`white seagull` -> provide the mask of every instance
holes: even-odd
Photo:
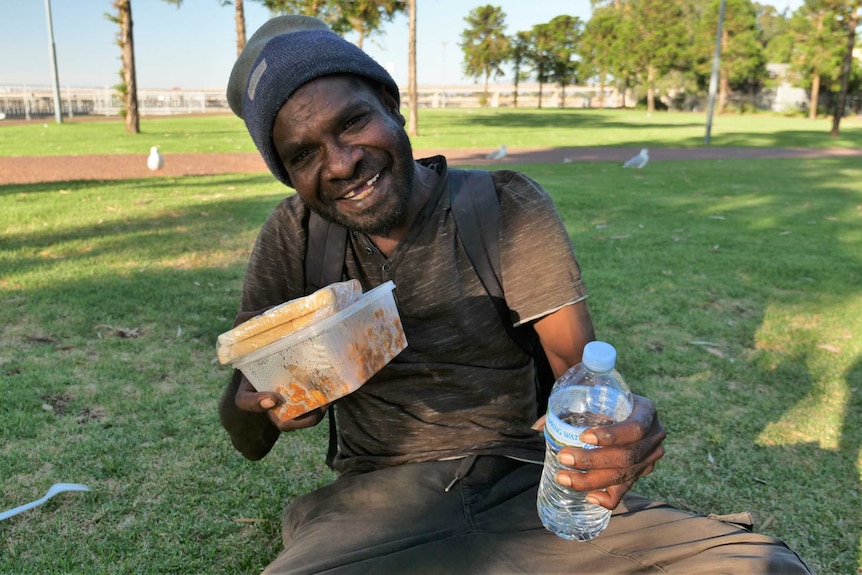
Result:
[[[494,151],[490,153],[486,156],[486,159],[493,160],[501,160],[506,156],[507,152],[505,145],[501,145],[501,147]]]
[[[623,168],[633,168],[642,169],[648,163],[649,157],[648,153],[648,149],[644,148],[640,152],[639,154],[633,157],[624,163]]]
[[[159,153],[157,146],[152,146],[147,161],[147,167],[152,171],[157,171],[163,168],[164,164],[163,157]]]

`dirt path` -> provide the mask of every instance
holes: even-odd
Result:
[[[256,152],[240,153],[176,154],[166,156],[164,169],[156,174],[146,168],[146,155],[107,155],[0,157],[0,185],[82,180],[113,180],[168,176],[172,177],[234,173],[267,173],[266,165]],[[484,158],[490,150],[479,149],[467,150],[415,150],[416,157],[425,157],[441,153],[447,157],[451,165],[494,165],[580,161],[602,161],[623,162],[640,150],[629,148],[598,147],[594,148],[510,149],[505,160],[493,162]],[[841,148],[815,149],[787,148],[658,148],[650,151],[650,162],[695,159],[784,158],[862,157],[862,150]]]

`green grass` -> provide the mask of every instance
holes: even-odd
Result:
[[[214,361],[216,336],[230,327],[251,245],[262,220],[285,192],[270,176],[227,176],[0,186],[0,470],[0,510],[41,497],[53,482],[85,482],[94,492],[59,495],[41,507],[0,523],[0,573],[254,573],[279,553],[281,509],[295,497],[332,478],[324,465],[326,427],[285,435],[266,459],[251,464],[234,451],[219,424],[215,408],[229,372]],[[638,491],[696,512],[728,513],[748,509],[759,519],[761,532],[782,538],[819,573],[851,574],[862,569],[860,486],[862,455],[862,168],[857,159],[657,162],[637,173],[606,163],[515,166],[545,184],[555,198],[582,263],[598,335],[618,346],[620,369],[635,391],[655,399],[668,432],[667,454],[654,473],[638,484]]]
[[[706,116],[701,113],[656,113],[649,117],[642,111],[564,109],[560,110],[504,109],[422,109],[419,118],[420,135],[412,139],[416,149],[474,148],[497,148],[502,142],[513,148],[569,147],[574,146],[676,147],[701,146],[704,140]],[[0,125],[0,156],[146,153],[151,145],[158,145],[163,153],[251,152],[254,148],[241,120],[231,115],[211,115],[173,118],[167,117],[144,118],[141,122],[141,135],[126,134],[122,121],[83,121],[72,119],[61,124],[36,122],[28,124]],[[788,147],[862,147],[862,120],[851,118],[843,119],[840,138],[829,138],[830,119],[810,120],[763,114],[753,115],[724,115],[715,117],[711,134],[713,146]]]

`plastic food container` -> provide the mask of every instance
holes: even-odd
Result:
[[[393,295],[394,283],[389,281],[361,295],[357,301],[333,315],[235,360],[232,365],[241,371],[258,391],[273,391],[281,394],[285,402],[275,410],[282,421],[292,419],[353,392],[408,346]]]

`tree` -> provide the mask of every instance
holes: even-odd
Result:
[[[576,56],[580,50],[580,44],[583,31],[583,23],[580,18],[567,15],[561,15],[553,18],[547,25],[548,34],[552,44],[550,52],[550,69],[549,80],[556,82],[561,92],[561,107],[565,107],[565,87],[576,82],[577,77],[578,63]]]
[[[639,83],[646,86],[647,98],[647,112],[652,113],[655,109],[656,80],[676,66],[685,53],[686,31],[682,0],[630,0],[622,6],[624,17],[624,26],[629,29],[623,33],[629,45],[630,61]]]
[[[532,69],[539,86],[538,103],[537,107],[542,108],[543,92],[543,85],[551,79],[553,63],[553,51],[554,47],[551,29],[548,23],[533,25],[529,33],[530,42],[527,53],[527,59],[532,65]]]
[[[793,42],[791,61],[793,68],[799,75],[804,85],[810,89],[809,119],[815,119],[817,115],[819,96],[822,88],[833,89],[840,79],[842,58],[841,32],[836,14],[828,2],[821,0],[808,0],[794,14],[790,24],[790,36]]]
[[[117,88],[123,100],[123,110],[126,131],[135,135],[140,132],[135,62],[133,36],[133,24],[131,8],[131,0],[113,0],[112,5],[117,14],[105,14],[107,18],[120,26],[116,38],[116,43],[121,49],[122,70],[121,68],[122,83]]]
[[[726,0],[725,16],[722,28],[719,80],[718,112],[721,113],[725,110],[732,88],[747,89],[752,92],[758,88],[766,76],[765,57],[757,20],[757,13],[751,0]],[[705,76],[712,65],[715,31],[717,27],[719,7],[719,0],[713,0],[704,15],[702,31],[699,35],[697,50],[700,71]]]
[[[482,101],[483,105],[487,105],[488,97],[488,84],[489,78],[492,74],[496,77],[503,75],[502,64],[508,60],[510,52],[509,41],[505,34],[505,14],[501,8],[487,5],[473,9],[465,19],[468,25],[461,34],[462,41],[460,45],[464,53],[463,70],[466,75],[475,79],[484,76],[484,85]]]
[[[757,23],[766,61],[777,63],[790,63],[793,46],[793,40],[790,34],[790,18],[786,15],[787,10],[780,14],[774,6],[760,4],[755,2],[754,6],[757,14]]]
[[[510,51],[509,60],[513,63],[514,85],[514,95],[513,106],[518,108],[518,94],[520,79],[525,76],[522,70],[527,60],[530,43],[530,36],[528,32],[518,31],[510,41]]]
[[[602,6],[595,9],[590,19],[585,25],[580,45],[581,65],[580,73],[582,77],[597,77],[599,84],[599,107],[604,109],[604,97],[606,81],[610,75],[614,74],[616,58],[618,54],[618,43],[621,21],[621,12],[613,7]]]
[[[408,136],[418,136],[418,97],[416,63],[416,29],[417,7],[416,0],[408,0],[409,28],[408,69]]]
[[[856,0],[839,2],[835,0],[829,0],[835,6],[838,17],[846,33],[846,49],[842,63],[841,76],[841,86],[833,118],[833,122],[830,137],[839,137],[841,117],[844,115],[852,70],[856,34],[856,30],[862,18],[862,0]]]
[[[365,38],[379,31],[384,23],[391,22],[396,14],[405,10],[404,1],[398,0],[262,0],[264,5],[273,12],[285,14],[299,14],[317,17],[327,23],[334,32],[342,35],[351,30],[358,33],[357,46],[362,49]]]
[[[235,8],[235,19],[237,42],[237,56],[239,57],[246,44],[246,27],[243,0],[234,0]]]

